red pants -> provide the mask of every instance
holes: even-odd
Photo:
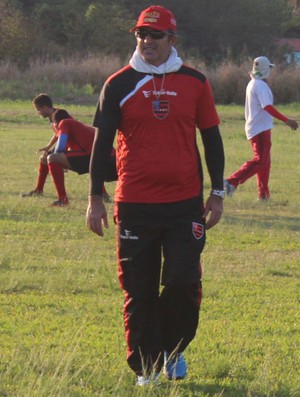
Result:
[[[251,177],[256,174],[257,181],[258,195],[259,199],[269,198],[270,194],[268,186],[271,164],[271,131],[267,130],[257,135],[253,138],[250,141],[254,155],[252,159],[246,162],[235,172],[227,179],[229,183],[236,187],[240,184],[242,184]]]

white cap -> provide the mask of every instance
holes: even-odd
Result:
[[[266,56],[260,56],[256,58],[255,58],[253,62],[253,65],[252,70],[250,74],[252,78],[259,79],[268,79],[269,76],[271,71],[271,68],[276,66],[272,64]]]

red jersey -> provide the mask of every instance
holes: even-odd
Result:
[[[66,134],[68,137],[66,151],[77,151],[82,152],[82,151],[86,152],[90,154],[92,149],[94,138],[95,133],[95,129],[80,122],[76,120],[72,119],[64,119],[59,122],[57,130],[57,138],[62,134]]]
[[[176,72],[168,73],[164,75],[154,75],[135,71],[132,67],[127,66],[108,79],[101,93],[97,110],[94,121],[94,126],[99,128],[104,139],[106,134],[114,134],[117,128],[117,160],[118,178],[114,201],[127,202],[159,203],[180,201],[201,195],[202,187],[202,177],[200,157],[196,142],[196,129],[207,129],[219,124],[219,119],[217,114],[211,89],[209,83],[203,74],[187,66],[183,66]],[[113,138],[107,139],[112,142]]]

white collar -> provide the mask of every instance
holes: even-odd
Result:
[[[156,74],[162,74],[166,73],[175,72],[179,70],[183,63],[182,59],[178,56],[177,51],[175,47],[171,47],[170,55],[166,62],[158,66],[151,65],[147,62],[145,62],[141,56],[136,48],[135,52],[133,53],[132,57],[129,62],[130,66],[134,69],[139,72],[149,73],[150,72]]]

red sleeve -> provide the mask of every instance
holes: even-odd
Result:
[[[71,125],[70,120],[72,119],[64,119],[60,121],[57,130],[57,136],[60,136],[61,134],[65,134],[69,136],[70,135]]]
[[[220,121],[216,110],[213,93],[210,84],[207,78],[202,87],[201,94],[197,106],[197,113],[196,124],[199,129],[207,129],[214,126],[219,125]]]
[[[275,107],[271,105],[267,105],[264,109],[266,111],[272,116],[281,121],[285,122],[289,119],[288,118],[279,112],[277,111]]]

